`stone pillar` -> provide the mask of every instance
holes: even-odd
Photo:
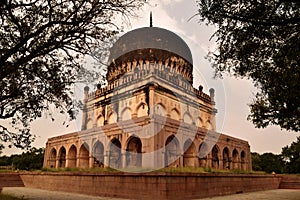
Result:
[[[76,167],[79,168],[80,168],[80,157],[79,150],[76,156]]]
[[[89,168],[93,168],[94,166],[94,158],[90,153],[89,158]]]
[[[123,151],[122,149],[121,154],[121,160],[122,162],[120,167],[122,168],[126,168],[127,167],[126,158],[126,150]]]
[[[154,145],[151,145],[149,139],[141,138],[142,146],[141,153],[142,151],[142,167],[145,168],[154,168],[155,166],[155,156]],[[145,133],[148,134],[149,128],[149,127],[148,127],[144,129],[147,129],[143,131],[147,132]],[[144,154],[145,152],[149,152],[145,154]],[[150,126],[149,124],[148,126]],[[154,148],[151,148],[152,147]]]
[[[149,108],[147,109],[150,109],[150,114],[151,122],[149,123],[153,123],[155,122],[151,119],[153,119],[154,109],[154,94],[155,94],[154,92],[155,86],[153,85],[149,87]]]
[[[46,145],[45,154],[44,156],[43,167],[50,167],[48,163],[49,163],[51,152],[48,151],[52,150],[50,148],[50,146],[47,141]]]
[[[58,169],[59,167],[59,155],[57,155],[56,158],[55,164],[55,168]]]
[[[109,167],[109,163],[110,165],[109,160],[109,156],[110,152],[109,151],[105,151],[104,156],[104,167]]]
[[[86,130],[86,126],[88,114],[87,102],[88,100],[89,87],[87,85],[84,89],[84,103],[82,122],[82,128],[80,129],[85,130]]]
[[[69,157],[67,153],[66,156],[66,160],[65,167],[68,168],[69,166]]]
[[[208,168],[212,168],[212,159],[211,155],[208,155],[207,158],[207,160],[206,164]]]

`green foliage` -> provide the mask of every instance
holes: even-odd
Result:
[[[270,173],[274,171],[276,173],[300,173],[300,135],[297,139],[297,141],[293,142],[290,146],[286,146],[282,148],[281,154],[277,155],[275,155],[271,153],[265,153],[261,155],[257,153],[251,153],[252,159],[252,169],[256,171],[264,171],[268,173]]]
[[[29,150],[19,155],[4,156],[0,157],[0,166],[12,166],[15,168],[13,169],[24,170],[34,170],[41,169],[43,165],[44,153],[44,148],[35,149],[34,147]]]
[[[275,172],[277,174],[285,172],[284,169],[284,163],[281,157],[281,155],[276,155],[272,153],[265,153],[261,155],[260,155],[257,153],[251,153],[252,157],[252,169],[255,171],[263,171],[269,173]]]
[[[263,128],[269,125],[278,125],[283,129],[295,131],[300,131],[300,92],[299,88],[300,72],[300,1],[296,0],[282,1],[284,0],[275,0],[271,1],[265,0],[259,1],[255,0],[243,1],[221,0],[198,0],[200,20],[216,26],[216,32],[214,33],[217,43],[217,50],[208,55],[216,71],[216,76],[221,76],[225,73],[231,74],[237,77],[248,78],[252,80],[258,89],[255,99],[250,105],[251,113],[248,118],[253,122],[256,127]]]
[[[252,162],[252,170],[257,171],[263,171],[262,167],[260,166],[261,164],[260,154],[259,154],[255,152],[251,152]]]
[[[0,166],[10,166],[12,163],[12,157],[11,156],[7,157],[9,156],[1,156],[0,159]]]
[[[273,172],[278,173],[282,173],[283,171],[283,162],[280,155],[275,155],[272,153],[265,153],[260,156],[261,164],[261,166],[262,170],[268,173],[272,173]]]
[[[9,130],[7,126],[0,124],[0,141],[6,142],[19,148],[28,148],[35,137],[30,134],[30,123],[44,114],[50,116],[54,121],[50,105],[54,105],[60,113],[68,114],[70,120],[74,119],[81,104],[72,99],[73,87],[76,80],[82,80],[93,74],[83,67],[82,58],[87,55],[94,55],[94,51],[98,51],[108,40],[122,30],[114,21],[119,16],[128,17],[134,15],[134,11],[142,6],[147,0],[112,0],[108,1],[90,0],[65,0],[55,1],[33,0],[1,0],[0,5],[0,115],[0,120],[9,120],[13,130]],[[1,142],[0,147],[4,147]]]
[[[285,146],[287,147],[282,148],[282,157],[285,162],[285,171],[288,173],[300,173],[300,136],[296,139],[298,140],[294,142],[289,146]]]
[[[20,154],[22,155],[13,156],[12,162],[15,169],[24,170],[32,170],[41,169],[43,165],[44,155],[44,150],[43,148],[37,149],[33,147],[28,151],[27,152]]]

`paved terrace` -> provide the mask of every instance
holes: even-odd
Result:
[[[2,191],[3,194],[8,194],[16,197],[23,198],[29,200],[83,200],[81,199],[88,200],[126,200],[124,199],[108,197],[97,197],[93,196],[76,194],[63,192],[51,191],[37,189],[22,187],[5,187]],[[276,190],[272,190],[256,192],[239,194],[224,196],[210,198],[200,199],[203,200],[260,200],[300,200],[300,190],[282,189],[278,189]]]

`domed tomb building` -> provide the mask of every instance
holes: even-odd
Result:
[[[176,34],[165,29],[151,26],[130,31],[118,39],[110,51],[109,63],[106,77],[108,85],[102,88],[100,86],[94,91],[90,91],[88,87],[84,87],[84,105],[81,131],[51,138],[47,140],[44,162],[44,167],[51,168],[82,168],[109,167],[122,170],[145,169],[157,169],[165,167],[200,167],[222,169],[236,169],[251,170],[251,160],[250,147],[247,141],[242,140],[216,132],[216,112],[213,89],[209,89],[209,94],[204,93],[201,86],[197,89],[193,87],[193,61],[191,52],[187,44]]]

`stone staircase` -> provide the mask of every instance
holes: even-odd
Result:
[[[19,174],[17,173],[0,173],[0,188],[7,187],[24,187],[24,184]]]
[[[279,189],[300,189],[300,175],[283,175],[279,186]]]

